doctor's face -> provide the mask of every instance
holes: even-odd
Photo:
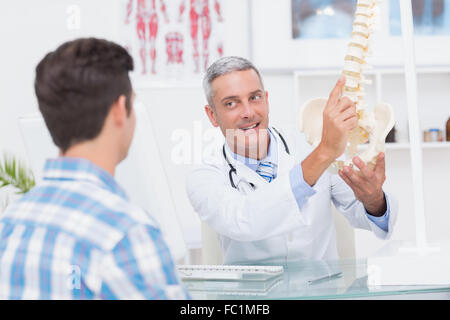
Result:
[[[235,71],[221,76],[213,80],[211,84],[213,106],[206,105],[205,110],[213,126],[219,127],[224,135],[229,146],[236,153],[249,158],[259,159],[263,157],[267,154],[268,141],[268,117],[269,111],[268,94],[264,89],[258,75],[253,69],[242,71]]]

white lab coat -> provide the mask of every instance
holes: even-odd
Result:
[[[290,155],[286,152],[280,137],[275,133],[278,149],[278,166],[276,179],[269,183],[244,164],[236,160],[227,150],[227,158],[237,170],[234,180],[239,190],[232,187],[229,178],[230,168],[223,156],[222,152],[218,153],[219,158],[211,160],[193,170],[187,177],[187,194],[194,209],[199,215],[201,220],[206,223],[219,234],[225,264],[230,264],[255,261],[274,260],[288,261],[301,258],[321,260],[338,258],[336,242],[336,235],[331,208],[331,200],[337,208],[345,216],[353,227],[370,230],[379,238],[388,239],[392,233],[398,209],[397,201],[386,193],[390,212],[388,232],[384,231],[367,218],[363,205],[355,197],[353,192],[339,176],[325,172],[313,187],[316,193],[308,198],[305,204],[299,209],[291,188],[289,171],[298,164],[313,150],[302,133],[294,131],[287,134],[279,130],[288,145]],[[251,182],[256,186],[255,190],[246,182]]]

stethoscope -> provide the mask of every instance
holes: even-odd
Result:
[[[224,158],[228,164],[230,168],[229,173],[229,177],[230,183],[233,188],[237,189],[237,187],[234,182],[233,177],[233,172],[237,177],[237,171],[236,169],[231,163],[228,159],[226,155],[225,148],[225,143],[223,146],[223,154]],[[284,146],[285,150],[288,155],[290,155],[290,152],[287,144],[284,138],[278,131],[278,130],[273,127],[271,128],[277,133],[281,140]],[[253,183],[249,182],[249,185],[254,189],[255,189],[255,185]]]

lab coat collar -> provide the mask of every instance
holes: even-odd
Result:
[[[278,162],[277,176],[291,170],[296,163],[296,158],[293,154],[289,154],[286,150],[284,145],[279,135],[276,132],[274,135],[277,140]],[[294,148],[292,142],[282,131],[278,130],[278,131],[283,137],[291,153]]]

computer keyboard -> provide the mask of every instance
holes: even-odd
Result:
[[[252,266],[230,265],[179,265],[178,270],[180,275],[183,280],[238,280],[259,281],[263,281],[282,274],[284,270],[283,266]]]

